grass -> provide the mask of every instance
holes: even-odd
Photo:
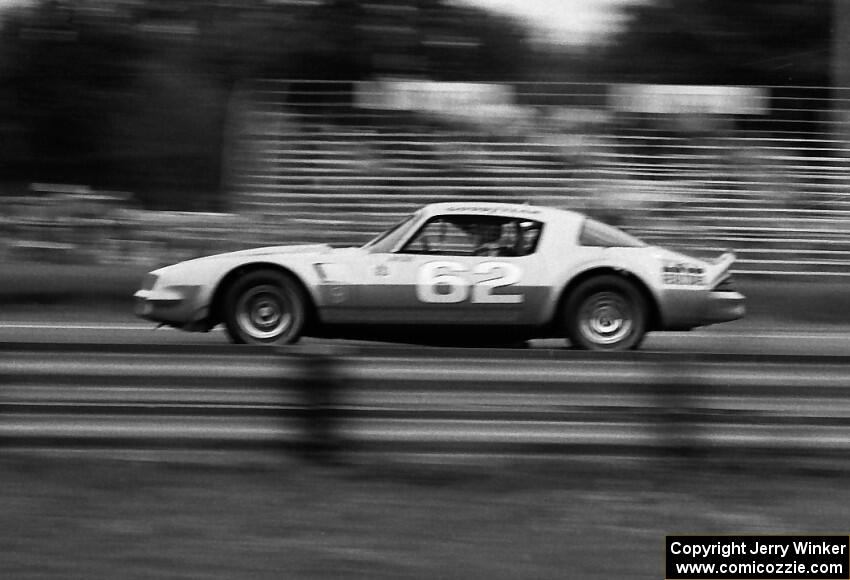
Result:
[[[4,523],[0,530],[0,577],[14,579],[261,578],[465,579],[663,577],[663,535],[681,533],[845,531],[850,511],[850,493],[840,473],[668,464],[653,470],[646,464],[591,463],[563,460],[547,463],[495,461],[473,465],[432,465],[363,459],[349,465],[323,466],[289,457],[231,464],[160,462],[61,457],[0,456],[1,511]]]

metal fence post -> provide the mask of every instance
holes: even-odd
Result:
[[[339,415],[338,402],[340,374],[339,368],[340,362],[336,349],[324,345],[310,344],[287,347],[280,350],[284,355],[292,357],[296,363],[297,373],[295,380],[286,384],[294,384],[298,410],[296,416],[300,431],[300,440],[296,442],[296,448],[307,458],[323,462],[336,460],[344,445],[338,426]]]

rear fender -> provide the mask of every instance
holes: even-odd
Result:
[[[553,326],[560,329],[564,323],[565,317],[564,309],[569,296],[583,282],[596,276],[609,275],[614,275],[624,278],[634,285],[642,295],[649,309],[648,314],[648,330],[654,330],[661,327],[661,319],[657,296],[652,291],[650,287],[642,278],[632,271],[622,268],[607,266],[597,266],[588,268],[575,275],[566,282],[557,300],[554,304],[554,310],[549,314]]]

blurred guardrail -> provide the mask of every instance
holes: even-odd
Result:
[[[446,83],[448,113],[439,114],[440,91],[419,99],[404,91],[398,96],[376,93],[392,89],[377,83],[328,83],[267,80],[245,87],[234,102],[228,176],[238,211],[255,215],[258,222],[277,224],[280,239],[358,243],[422,203],[463,198],[527,202],[588,211],[619,224],[650,241],[711,254],[731,247],[739,253],[738,271],[759,274],[850,275],[850,198],[846,197],[850,165],[846,138],[850,130],[844,110],[850,102],[850,90],[809,87],[754,87],[742,104],[712,88],[653,87],[654,92],[626,100],[628,85],[535,83],[510,84],[510,102],[498,108],[457,105],[455,88]]]
[[[850,358],[817,356],[671,355],[667,353],[623,353],[611,355],[562,351],[503,352],[382,349],[319,353],[294,346],[281,353],[251,349],[148,349],[75,346],[52,350],[50,346],[13,345],[0,361],[0,403],[5,419],[0,425],[0,445],[7,447],[259,448],[304,446],[318,437],[337,442],[338,449],[387,451],[489,453],[700,454],[744,451],[799,456],[845,455],[850,447]]]

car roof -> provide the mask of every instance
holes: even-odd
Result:
[[[542,206],[496,202],[459,201],[455,202],[443,202],[426,205],[422,211],[428,217],[435,215],[453,214],[464,215],[495,215],[522,218],[533,220],[571,222],[576,225],[585,219],[585,215],[574,211]]]

